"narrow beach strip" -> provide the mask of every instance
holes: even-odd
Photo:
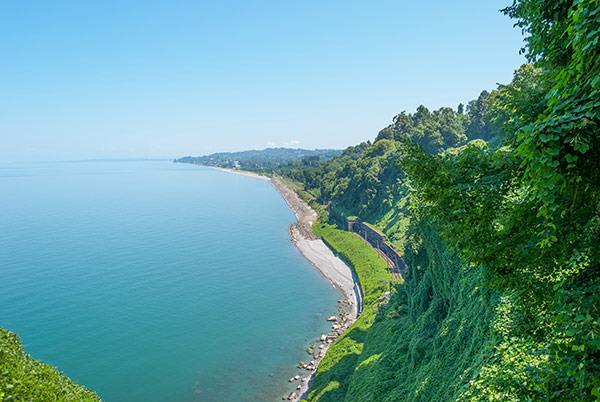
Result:
[[[295,223],[290,226],[290,231],[291,239],[305,258],[311,262],[321,273],[326,278],[330,281],[352,307],[351,315],[354,320],[357,314],[357,296],[354,290],[356,284],[350,267],[332,252],[330,248],[319,238],[314,235],[311,228],[317,217],[317,213],[298,196],[294,191],[290,189],[278,178],[272,178],[271,183],[275,189],[279,192],[295,214],[297,219]]]
[[[344,298],[344,306],[350,307],[350,313],[344,316],[343,325],[332,324],[339,328],[335,331],[341,336],[354,323],[358,316],[361,301],[360,292],[360,286],[348,265],[333,253],[329,247],[319,238],[312,233],[312,226],[318,217],[317,213],[280,179],[276,177],[273,178],[246,171],[208,166],[213,169],[269,181],[272,185],[281,195],[295,215],[297,220],[289,229],[291,240],[302,254],[340,293]],[[306,396],[319,364],[329,347],[333,344],[333,340],[322,341],[324,342],[319,346],[319,353],[313,357],[313,363],[309,364],[310,374],[301,378],[301,384],[284,399],[296,402]],[[289,381],[294,382],[300,378],[294,378]]]
[[[271,184],[282,196],[296,216],[297,221],[289,227],[292,241],[303,255],[339,291],[345,300],[344,304],[350,307],[350,314],[346,316],[343,325],[339,327],[338,333],[341,334],[352,325],[358,316],[360,297],[360,291],[356,292],[355,289],[359,289],[359,285],[355,280],[350,267],[332,252],[330,248],[319,238],[314,235],[311,227],[318,217],[317,213],[280,179],[275,177],[270,180]],[[289,394],[287,401],[298,401],[307,395],[311,382],[315,375],[320,361],[324,356],[331,343],[322,343],[319,354],[315,357],[313,366],[309,376],[304,378],[296,390]]]
[[[260,175],[256,173],[247,171],[236,170],[234,169],[224,168],[212,166],[207,166],[201,165],[199,166],[207,167],[212,169],[235,174],[242,175],[247,177],[251,177],[263,180],[270,181],[271,181],[271,178],[266,176]]]

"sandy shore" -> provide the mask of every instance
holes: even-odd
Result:
[[[245,176],[270,181],[271,179],[272,178],[266,176],[260,175],[259,174],[247,171],[235,170],[236,169],[223,168],[211,166],[205,166],[201,165],[204,167],[208,167],[212,169],[218,170],[226,172]]]

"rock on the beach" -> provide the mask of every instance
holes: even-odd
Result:
[[[327,321],[337,321],[338,319],[338,317],[336,316],[329,316],[327,319]]]
[[[321,341],[325,341],[327,339],[327,335],[323,334],[320,339]]]
[[[294,375],[294,380],[298,380],[301,378],[299,377],[301,376],[297,375],[295,377]]]
[[[302,386],[300,385],[298,385],[296,389],[299,390],[301,390]]]
[[[320,346],[319,344],[319,349],[323,349],[325,347],[322,343]]]
[[[294,382],[294,378],[290,378],[289,381],[290,383]]]

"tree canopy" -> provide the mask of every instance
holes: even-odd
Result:
[[[401,147],[403,156],[402,167],[417,188],[414,193],[415,201],[423,213],[434,218],[447,238],[466,262],[487,267],[492,274],[490,283],[512,292],[520,304],[518,324],[507,333],[496,363],[489,365],[505,374],[485,377],[481,384],[501,395],[515,394],[524,399],[545,400],[594,400],[600,397],[600,209],[600,45],[600,4],[596,1],[573,1],[520,0],[502,11],[514,18],[527,36],[524,51],[532,65],[517,70],[512,85],[500,88],[492,98],[497,107],[494,117],[502,117],[507,135],[500,149],[469,145],[458,154],[446,153],[433,156],[417,143],[405,141]],[[526,385],[512,390],[508,377],[517,375],[526,369],[531,371]]]

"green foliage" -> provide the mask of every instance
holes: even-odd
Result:
[[[426,107],[421,105],[414,114],[407,114],[403,112],[394,117],[392,125],[388,127],[395,136],[397,138],[409,139],[422,145],[426,151],[434,154],[439,152],[448,147],[460,145],[467,140],[465,133],[467,125],[469,120],[467,116],[461,113],[454,112],[451,108],[441,108],[431,113]]]
[[[313,232],[322,239],[329,247],[349,264],[357,275],[362,289],[364,311],[350,329],[331,346],[319,366],[319,373],[316,377],[311,387],[310,400],[342,400],[348,387],[351,374],[361,355],[366,332],[373,323],[378,298],[389,289],[391,278],[387,270],[387,265],[375,251],[363,240],[355,234],[342,230],[331,224],[327,223],[328,214],[322,210],[319,220],[313,226]]]
[[[414,215],[432,218],[453,247],[459,250],[464,259],[474,264],[491,266],[499,273],[514,269],[514,265],[522,256],[516,251],[516,247],[527,234],[521,230],[522,226],[531,223],[531,216],[521,213],[519,222],[507,218],[511,215],[522,212],[521,198],[514,188],[511,173],[518,164],[504,148],[490,153],[486,144],[472,143],[462,148],[434,156],[422,151],[419,145],[411,142],[404,142],[402,150],[404,156],[401,166],[418,190],[414,192],[411,204]],[[528,276],[532,272],[524,271]]]
[[[433,156],[405,141],[400,148],[404,156],[402,166],[416,188],[411,205],[418,213],[432,218],[466,263],[486,265],[491,274],[488,283],[502,289],[508,299],[495,328],[498,339],[496,351],[462,397],[466,400],[526,400],[547,401],[598,400],[600,396],[600,251],[598,247],[600,230],[600,97],[598,92],[600,79],[600,4],[596,1],[531,1],[516,2],[506,10],[528,34],[526,53],[536,66],[519,70],[512,85],[499,90],[497,105],[506,118],[508,133],[504,147],[499,149],[469,146],[459,152]]]
[[[552,83],[544,73],[542,69],[531,64],[525,64],[515,71],[512,82],[506,85],[500,85],[498,89],[491,94],[488,100],[489,104],[485,118],[491,125],[500,129],[510,138],[521,128],[542,114],[546,108],[545,94],[551,89]]]
[[[532,119],[513,136],[511,144],[522,161],[524,168],[523,183],[531,189],[527,195],[537,202],[538,214],[543,217],[545,226],[538,228],[544,238],[543,245],[555,247],[559,240],[572,233],[579,240],[577,247],[568,242],[568,248],[580,249],[599,229],[599,223],[593,212],[598,210],[600,203],[598,195],[600,179],[600,41],[600,6],[597,1],[523,1],[506,9],[507,13],[518,20],[519,25],[529,32],[527,52],[528,57],[545,70],[545,78],[555,85],[546,94],[546,110]],[[516,99],[512,102],[516,114],[528,116],[528,104]],[[577,231],[570,230],[574,226],[582,229]]]
[[[367,309],[351,329],[328,350],[311,387],[309,401],[330,402],[353,401],[455,401],[478,373],[493,346],[490,322],[495,315],[494,306],[500,302],[496,293],[475,286],[484,279],[480,270],[464,269],[456,255],[446,247],[429,224],[412,225],[410,246],[405,257],[411,270],[405,283],[396,285],[388,307],[382,315],[374,315],[374,309]]]
[[[405,210],[407,191],[402,182],[402,175],[393,162],[397,158],[396,142],[388,139],[380,139],[373,144],[365,143],[346,149],[341,156],[321,164],[301,174],[297,171],[282,169],[282,174],[301,180],[310,176],[311,180],[302,182],[306,191],[316,196],[321,202],[329,204],[337,214],[343,217],[357,216],[366,221],[370,222],[378,229],[387,234],[393,245],[400,251],[404,246],[404,233],[408,225],[408,216],[395,212]]]
[[[477,99],[469,102],[467,108],[467,112],[469,117],[468,124],[466,131],[466,135],[469,140],[480,139],[487,141],[491,141],[495,138],[500,137],[502,133],[502,126],[505,120],[497,112],[497,106],[495,102],[498,96],[498,91],[494,91],[490,94],[489,92],[484,90]]]
[[[97,395],[81,386],[77,385],[54,368],[34,359],[29,355],[25,353],[17,335],[6,330],[0,328],[0,401],[48,401],[83,402],[100,401]]]
[[[500,134],[499,126],[504,122],[507,113],[502,113],[498,91],[487,92],[483,91],[479,99],[470,102],[466,114],[462,112],[455,112],[450,108],[444,108],[431,112],[425,107],[421,105],[414,114],[401,113],[394,118],[392,124],[380,131],[374,143],[367,142],[348,148],[339,156],[312,166],[300,166],[299,162],[280,165],[276,170],[280,174],[302,184],[305,190],[319,199],[322,203],[327,204],[341,217],[356,216],[369,223],[387,235],[393,247],[402,253],[407,242],[404,235],[408,228],[410,219],[407,209],[408,189],[404,182],[403,174],[394,163],[399,157],[397,151],[398,145],[409,139],[423,145],[432,154],[440,153],[449,147],[464,146],[467,140],[466,131],[472,138],[479,139],[484,138],[496,141]]]
[[[311,385],[308,401],[343,401],[352,378],[352,374],[357,366],[364,347],[365,339],[368,330],[373,323],[374,312],[371,307],[368,307],[355,322],[327,351],[327,353],[319,365],[318,371]]]

